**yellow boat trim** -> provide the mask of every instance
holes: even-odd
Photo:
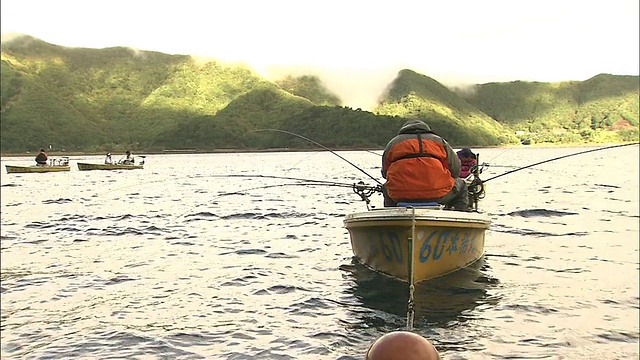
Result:
[[[442,227],[465,228],[473,228],[488,229],[491,225],[487,223],[461,222],[451,221],[425,220],[415,220],[415,227]],[[405,220],[350,220],[345,222],[347,228],[364,227],[387,227],[394,226],[398,227],[411,226],[413,221],[410,218]]]

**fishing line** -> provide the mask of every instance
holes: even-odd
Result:
[[[328,185],[332,185],[336,184],[342,186],[346,186],[351,187],[353,184],[344,183],[332,181],[322,180],[308,179],[284,176],[264,175],[256,174],[258,175],[242,174],[225,174],[221,175],[208,175],[203,177],[211,177],[215,178],[222,177],[227,177],[250,178],[261,178],[278,179],[287,180],[302,181],[310,183],[314,183]]]
[[[145,185],[164,182],[170,180],[174,181],[179,181],[192,179],[211,178],[238,177],[236,178],[266,178],[287,180],[302,181],[323,184],[340,184],[344,186],[352,186],[352,184],[344,183],[338,183],[333,181],[309,179],[301,178],[280,176],[262,175],[258,174],[254,175],[248,174],[213,174],[209,175],[202,175],[184,176],[179,178],[167,179],[163,179],[132,184],[133,185],[122,186],[115,189],[111,189],[96,193],[92,196],[97,196],[110,193],[116,191],[121,191]]]
[[[489,163],[483,163],[480,165],[487,167],[495,167],[506,168],[510,168],[514,169],[519,168],[518,166],[510,165],[496,165]]]
[[[489,164],[490,163],[498,157],[509,151],[513,150],[516,147],[511,147],[501,152],[495,156],[491,159],[489,160]]]
[[[353,184],[335,183],[325,182],[327,183],[318,183],[313,181],[311,182],[288,183],[282,184],[274,184],[251,188],[230,192],[219,194],[208,201],[215,201],[215,200],[225,196],[238,195],[246,195],[246,193],[251,191],[258,190],[280,187],[289,186],[321,186],[353,188]],[[185,212],[175,218],[177,219],[184,216],[188,212]],[[196,208],[205,204],[207,204],[203,203],[195,207]]]
[[[484,163],[484,161],[481,165],[482,167],[489,168],[502,168],[519,169],[520,167],[513,165],[496,165],[488,163]],[[529,170],[532,170],[544,172],[551,172],[551,171],[546,169],[542,169],[541,169],[534,168]]]
[[[629,144],[624,144],[608,146],[606,147],[587,150],[550,159],[542,161],[512,170],[499,175],[495,176],[483,181],[484,184],[489,181],[509,174],[525,169],[542,164],[553,161],[569,157],[583,154],[597,151],[610,149],[628,146],[634,145],[638,145],[638,143],[627,143]]]
[[[352,188],[354,184],[330,183],[303,182],[301,183],[293,183],[277,184],[267,185],[230,192],[219,194],[210,200],[214,200],[224,196],[235,195],[246,195],[245,193],[250,191],[264,189],[280,187],[287,186],[318,186],[341,187],[345,187]]]
[[[291,166],[287,169],[284,171],[287,172],[295,168],[297,165],[311,157],[319,153],[317,152],[315,152],[310,155],[308,155]]]
[[[224,196],[235,195],[244,195],[243,192],[285,186],[327,186],[349,188],[353,188],[354,184],[324,180],[311,179],[283,176],[254,174],[211,174],[209,175],[190,175],[171,180],[176,181],[183,181],[192,179],[213,178],[251,178],[274,179],[298,181],[298,183],[279,184],[262,186],[258,187],[224,193],[218,195],[208,201],[208,202]],[[94,193],[94,197],[112,193],[115,191],[123,191],[128,189],[150,184],[161,183],[170,179],[163,179],[132,184],[127,186],[123,186],[116,189],[109,189],[102,192]],[[195,206],[190,206],[191,209],[199,207],[207,203],[203,203]],[[190,210],[176,217],[176,220],[190,211]],[[88,197],[92,197],[90,194]]]
[[[366,175],[380,185],[383,185],[380,181],[359,167],[327,147],[313,140],[306,137],[289,131],[277,129],[259,129],[253,131],[256,132],[271,131],[284,133],[295,136],[310,142],[330,152],[346,162],[354,167]]]

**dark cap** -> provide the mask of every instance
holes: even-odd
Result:
[[[467,147],[465,147],[458,151],[457,154],[459,156],[469,158],[476,158],[476,155]]]

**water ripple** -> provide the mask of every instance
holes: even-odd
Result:
[[[45,204],[58,204],[71,203],[72,201],[71,199],[67,198],[57,198],[59,199],[55,199],[43,200],[42,203]]]
[[[363,177],[327,152],[234,154],[165,154],[149,157],[149,169],[139,172],[72,172],[50,176],[52,185],[46,188],[26,177],[2,177],[1,272],[2,311],[0,317],[2,359],[45,358],[272,359],[359,360],[373,340],[386,332],[406,329],[410,294],[414,305],[414,331],[432,340],[445,359],[586,358],[619,359],[638,358],[638,317],[640,313],[638,219],[638,153],[611,153],[626,162],[612,162],[609,157],[592,157],[578,176],[567,175],[565,163],[546,163],[546,177],[533,176],[525,170],[508,176],[488,188],[480,208],[493,220],[485,240],[486,255],[468,268],[431,281],[416,284],[411,294],[408,284],[374,272],[354,259],[348,233],[343,224],[344,215],[367,207],[350,189],[323,187],[285,187],[272,180],[227,181],[207,174],[274,172],[299,177],[354,182]],[[521,166],[522,159],[555,157],[571,148],[543,148],[481,149],[486,159],[499,155],[505,165]],[[379,159],[367,152],[347,152],[348,157],[379,175]],[[216,200],[220,194],[236,192],[246,196]],[[382,202],[377,194],[370,199],[377,208]]]
[[[510,216],[531,217],[552,217],[572,215],[578,215],[578,213],[576,212],[561,211],[545,209],[527,209],[525,210],[520,210],[507,213],[506,215]]]

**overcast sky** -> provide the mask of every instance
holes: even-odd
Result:
[[[97,48],[124,46],[173,54],[192,54],[226,61],[243,61],[265,76],[273,75],[273,65],[313,68],[333,88],[352,84],[349,92],[369,90],[391,80],[400,69],[409,68],[446,84],[523,80],[549,82],[571,80],[585,80],[600,73],[638,76],[640,67],[639,0],[360,0],[156,0],[1,0],[1,33],[24,33],[58,45]]]

